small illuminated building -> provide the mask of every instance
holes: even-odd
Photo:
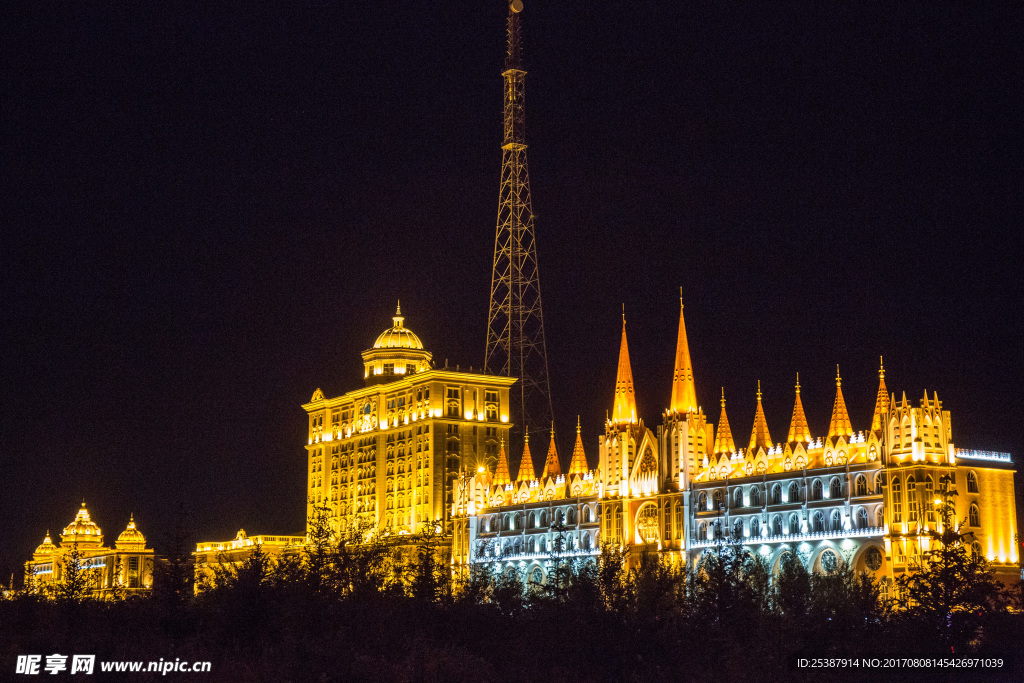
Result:
[[[196,591],[200,590],[213,579],[216,568],[236,567],[249,558],[257,547],[272,561],[276,561],[283,555],[301,552],[307,538],[303,535],[278,536],[272,535],[264,535],[248,536],[244,529],[240,529],[234,539],[222,542],[206,541],[198,543],[193,555],[195,562],[195,581]]]
[[[32,560],[26,563],[26,583],[48,594],[64,580],[70,562],[74,562],[73,551],[77,550],[79,569],[86,573],[94,595],[103,597],[121,590],[128,594],[148,592],[152,587],[154,559],[154,551],[146,547],[146,540],[131,516],[127,526],[118,537],[112,549],[104,545],[101,529],[91,518],[84,501],[74,520],[64,528],[60,536],[60,545],[54,544],[48,531],[43,541],[34,552]]]

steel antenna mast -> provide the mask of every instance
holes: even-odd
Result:
[[[536,245],[525,141],[524,84],[526,72],[522,67],[520,41],[520,14],[523,8],[522,0],[511,0],[507,21],[507,49],[504,72],[504,137],[502,147],[502,167],[491,287],[484,372],[520,378],[511,393],[512,420],[518,443],[526,430],[535,431],[547,429],[552,424],[553,410],[550,392]]]

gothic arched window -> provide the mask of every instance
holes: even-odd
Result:
[[[812,485],[812,490],[811,501],[821,500],[823,492],[823,487],[821,481],[817,479],[815,479]]]
[[[969,525],[973,527],[980,527],[980,512],[979,508],[976,504],[972,503],[969,509]]]
[[[862,473],[856,477],[855,482],[855,496],[862,496],[867,495],[867,482],[866,478]]]
[[[967,487],[968,493],[979,493],[978,479],[976,473],[970,470],[967,475]]]
[[[841,497],[841,484],[839,478],[833,478],[830,483],[830,498],[837,499]]]

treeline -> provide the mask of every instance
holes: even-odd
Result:
[[[821,680],[838,674],[796,668],[797,658],[991,656],[1005,659],[1002,669],[979,672],[984,680],[1020,680],[1024,673],[1021,591],[1002,588],[982,557],[972,557],[955,538],[931,553],[911,579],[900,580],[897,600],[883,600],[876,582],[840,564],[830,574],[809,573],[798,553],[789,556],[776,575],[760,557],[728,544],[706,554],[698,566],[686,569],[666,563],[657,553],[642,554],[631,564],[620,550],[606,546],[594,561],[569,560],[555,548],[545,583],[535,585],[517,570],[494,571],[482,566],[455,576],[441,539],[428,533],[401,549],[389,539],[355,533],[338,542],[322,520],[313,519],[308,544],[301,554],[272,560],[257,547],[243,563],[218,567],[194,590],[189,554],[177,543],[158,568],[150,597],[100,601],[66,592],[51,599],[25,589],[0,602],[0,663],[13,673],[16,654],[96,654],[98,660],[212,660],[214,669],[203,680],[292,681],[422,681]],[[902,670],[898,677],[963,680],[971,673]],[[878,679],[878,670],[855,669],[842,672],[841,678]]]

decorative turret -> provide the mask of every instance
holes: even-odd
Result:
[[[671,410],[677,413],[685,413],[698,410],[695,390],[695,386],[684,320],[682,299],[680,297],[680,310],[671,401]]]
[[[720,419],[718,425],[717,433],[714,444],[714,454],[731,453],[736,450],[730,426],[727,417],[725,405],[724,388],[722,388]]]
[[[884,379],[885,375],[884,365],[880,356],[879,381],[879,386],[872,420],[871,431],[878,432],[882,430],[889,410],[889,396]]]
[[[576,432],[576,438],[568,474],[570,475],[579,475],[586,474],[589,470],[582,440],[579,420],[578,416]]]
[[[759,448],[770,449],[773,445],[764,413],[762,405],[762,394],[760,386],[760,381],[758,381],[757,402],[755,417],[749,444],[749,450],[754,451]]]
[[[364,367],[364,377],[367,384],[392,381],[403,376],[431,369],[432,354],[424,349],[423,345],[417,335],[404,326],[404,316],[401,315],[400,301],[396,307],[396,313],[393,317],[393,325],[378,336],[372,348],[362,352]]]
[[[504,486],[511,483],[510,471],[504,446],[504,438],[501,441],[498,459],[495,472],[494,478],[492,483],[499,486]]]
[[[68,546],[76,544],[83,547],[101,547],[103,538],[100,528],[91,520],[84,501],[75,518],[63,531],[61,535],[62,544]]]
[[[614,405],[611,420],[614,424],[628,424],[637,422],[637,412],[635,400],[634,387],[629,356],[624,313],[615,390]]]
[[[516,482],[528,482],[536,479],[531,453],[529,447],[529,435],[528,432],[524,434],[524,448],[520,465],[516,480]]]
[[[800,390],[799,376],[797,373],[797,379],[795,387],[795,401],[793,413],[787,441],[792,444],[799,442],[808,443],[812,441],[812,438],[802,404]]]
[[[561,473],[560,465],[555,440],[554,425],[552,422],[550,438],[550,443],[541,477],[542,479],[549,478],[558,477]]]
[[[833,437],[843,436],[848,438],[853,435],[853,430],[843,396],[841,389],[841,378],[839,374],[839,368],[837,364],[836,389],[836,396],[829,429],[828,436]]]
[[[48,529],[43,541],[36,549],[34,553],[34,559],[39,560],[50,555],[58,549],[53,543]]]
[[[129,522],[125,530],[119,536],[115,543],[115,547],[120,550],[144,550],[146,541],[144,536],[136,527],[132,513]]]

